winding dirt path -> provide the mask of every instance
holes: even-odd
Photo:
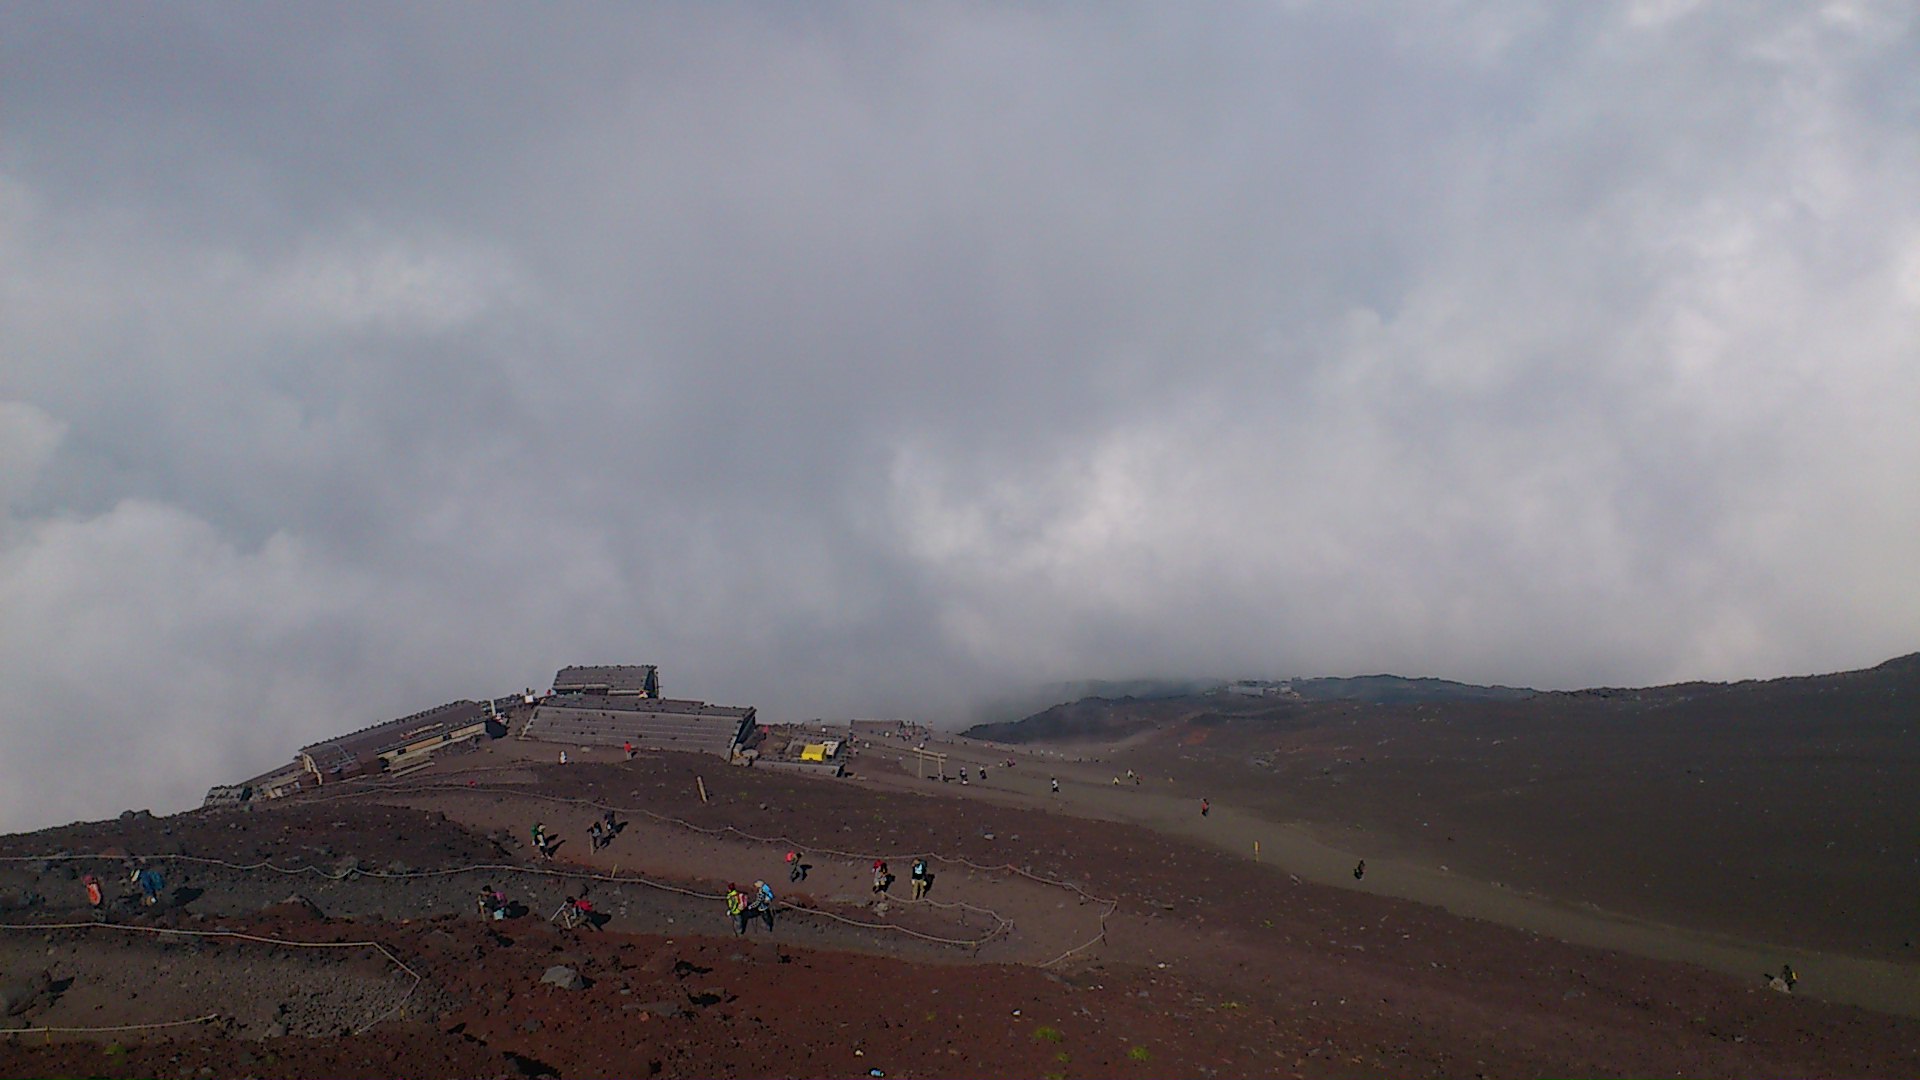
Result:
[[[1199,795],[1164,778],[1113,785],[1112,767],[1075,753],[1033,754],[951,738],[937,738],[928,749],[948,752],[951,773],[964,761],[975,778],[980,763],[1011,757],[1019,763],[1013,769],[990,767],[986,782],[938,784],[941,795],[959,795],[1011,805],[1039,807],[1092,819],[1128,822],[1202,843],[1235,856],[1280,867],[1306,881],[1431,904],[1456,914],[1538,933],[1560,940],[1656,959],[1684,962],[1754,980],[1790,961],[1801,978],[1796,993],[1909,1017],[1920,1017],[1920,965],[1905,965],[1775,943],[1759,942],[1626,916],[1591,905],[1534,894],[1454,872],[1442,863],[1361,852],[1330,842],[1325,832],[1305,823],[1272,821],[1216,801],[1205,818],[1198,813]],[[923,791],[933,782],[917,775],[917,760],[902,748],[875,743],[861,751],[861,775],[879,786]],[[1365,877],[1356,881],[1351,872],[1362,857],[1368,862]],[[1061,793],[1051,794],[1049,779],[1060,779]]]

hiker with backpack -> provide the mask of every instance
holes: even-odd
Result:
[[[728,915],[734,923],[736,935],[744,935],[749,917],[746,898],[737,885],[731,883],[727,886],[726,901]]]
[[[764,920],[768,931],[772,931],[774,927],[774,909],[775,899],[773,891],[765,882],[756,880],[755,884],[756,894],[749,914],[756,915]]]

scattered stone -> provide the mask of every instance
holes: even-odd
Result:
[[[685,1015],[687,1011],[683,1006],[676,1002],[668,1000],[661,1000],[643,1004],[638,1007],[637,1011],[641,1013],[664,1019],[679,1017]]]
[[[587,981],[574,969],[563,965],[556,965],[547,969],[540,981],[543,984],[555,985],[565,990],[576,991],[584,989]]]
[[[529,1018],[521,1024],[521,1030],[531,1033],[541,1030],[543,1026],[542,1022],[537,1018]]]
[[[264,910],[268,913],[306,918],[316,921],[325,921],[327,917],[323,910],[312,900],[302,894],[293,894],[275,904],[269,906]]]
[[[689,998],[693,1003],[704,1007],[724,1003],[734,999],[723,986],[714,985],[697,988],[689,991]]]

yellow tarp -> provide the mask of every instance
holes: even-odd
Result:
[[[824,762],[826,758],[826,744],[807,744],[800,755],[800,760],[805,761]]]

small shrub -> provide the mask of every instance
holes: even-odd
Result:
[[[1061,1042],[1064,1037],[1063,1033],[1054,1027],[1042,1025],[1034,1030],[1033,1037],[1037,1040],[1055,1043]]]
[[[1146,1047],[1137,1045],[1130,1048],[1127,1052],[1127,1056],[1131,1059],[1138,1062],[1148,1062],[1151,1058],[1151,1053]]]

